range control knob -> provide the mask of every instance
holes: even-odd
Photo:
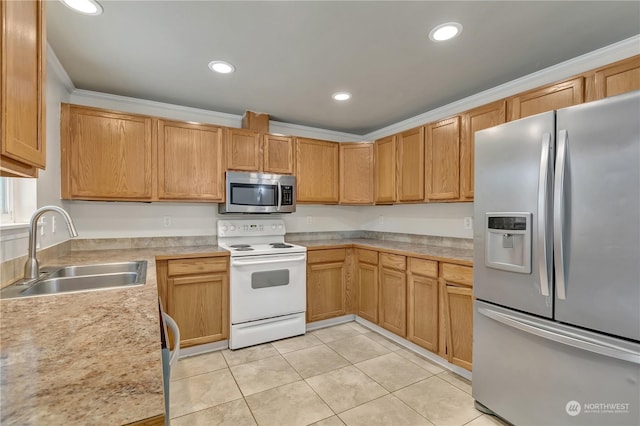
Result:
[[[223,227],[222,225],[222,231],[225,232],[228,230],[228,226],[224,225]]]
[[[274,231],[276,229],[276,225],[272,225],[271,229],[272,228]]]
[[[230,229],[231,231],[235,231],[236,229],[237,228],[233,225],[231,225]]]
[[[279,224],[278,227],[279,230],[282,230],[283,229],[283,225],[281,224]]]

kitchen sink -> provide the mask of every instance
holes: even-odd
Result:
[[[86,265],[73,265],[57,268],[45,269],[38,280],[20,280],[0,291],[0,298],[17,298],[96,290],[143,285],[146,281],[147,261],[132,261],[130,262],[110,263]]]

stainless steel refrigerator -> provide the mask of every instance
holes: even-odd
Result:
[[[517,425],[640,425],[640,90],[610,98],[533,116],[478,132],[475,137],[474,262],[474,291],[473,394],[477,408],[488,410]]]

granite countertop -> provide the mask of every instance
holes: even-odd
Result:
[[[292,241],[292,243],[305,246],[310,250],[317,249],[337,248],[351,245],[367,249],[374,249],[401,255],[410,256],[471,266],[473,265],[473,249],[437,246],[395,241],[358,238],[356,239],[305,240],[297,241]]]
[[[73,251],[42,266],[51,266],[137,260],[147,260],[147,277],[144,286],[6,300],[0,301],[0,424],[65,424],[120,425],[164,414],[163,382],[155,257],[229,255],[226,251],[215,246],[115,250]]]

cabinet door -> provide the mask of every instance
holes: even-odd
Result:
[[[222,201],[224,197],[224,159],[222,137],[222,129],[214,126],[189,124],[187,123],[158,120],[157,156],[158,160],[158,199],[169,199],[203,201]]]
[[[449,282],[445,282],[444,288],[445,292],[444,298],[445,316],[447,335],[447,355],[449,362],[469,370],[472,369],[473,316],[473,306],[472,287],[458,286]]]
[[[459,198],[459,173],[460,145],[459,116],[430,124],[427,128],[426,171],[427,200],[455,200]]]
[[[425,166],[424,159],[424,127],[420,127],[397,134],[397,200],[401,202],[404,201],[424,201],[425,196],[424,175]]]
[[[269,134],[263,136],[263,171],[268,173],[283,174],[293,174],[294,170],[294,157],[293,138],[284,136],[267,135]]]
[[[369,143],[343,143],[339,145],[340,161],[340,204],[372,204],[374,195],[373,184],[373,144]]]
[[[98,199],[149,200],[152,196],[152,118],[145,116],[114,112],[93,108],[63,104],[62,109],[62,194],[62,198]]]
[[[2,92],[0,121],[2,165],[2,171],[7,174],[16,173],[23,176],[36,176],[35,168],[45,168],[45,150],[45,56],[46,42],[44,1],[2,1],[0,5],[1,43],[2,48],[0,64],[2,64]]]
[[[505,123],[506,119],[506,101],[502,100],[469,111],[462,115],[462,124],[460,154],[460,200],[472,201],[474,196],[474,154],[475,144],[474,142],[475,132],[481,130],[501,124]]]
[[[232,128],[226,128],[226,139],[227,163],[227,168],[231,170],[252,171],[256,171],[260,170],[262,161],[261,156],[260,133],[249,130]]]
[[[329,204],[337,204],[339,200],[339,143],[302,138],[296,138],[296,166],[297,188],[297,202],[303,202]]]
[[[536,89],[513,97],[508,100],[509,116],[510,121],[541,113],[582,103],[584,100],[584,80],[582,76],[577,78]]]
[[[408,295],[407,300],[408,307],[407,339],[433,352],[438,352],[438,307],[439,303],[438,296],[437,262],[423,259],[409,258],[409,271],[407,278]]]
[[[228,283],[227,274],[211,274],[209,275],[195,275],[169,278],[168,283],[169,288],[168,313],[175,320],[179,327],[181,336],[181,346],[187,347],[222,340],[228,338]]]
[[[307,272],[307,321],[311,322],[339,316],[345,315],[345,277],[344,262],[334,262],[332,263],[309,264]]]
[[[356,271],[358,302],[358,315],[363,318],[374,323],[378,323],[378,266],[361,262],[357,262],[357,271]]]
[[[379,324],[386,329],[402,337],[406,337],[406,277],[405,272],[387,268],[380,266],[380,301]]]
[[[397,200],[396,195],[396,136],[389,136],[374,142],[374,177],[375,203],[382,204],[395,202]]]
[[[598,70],[595,74],[595,99],[600,99],[636,90],[640,90],[640,55],[627,59]]]

